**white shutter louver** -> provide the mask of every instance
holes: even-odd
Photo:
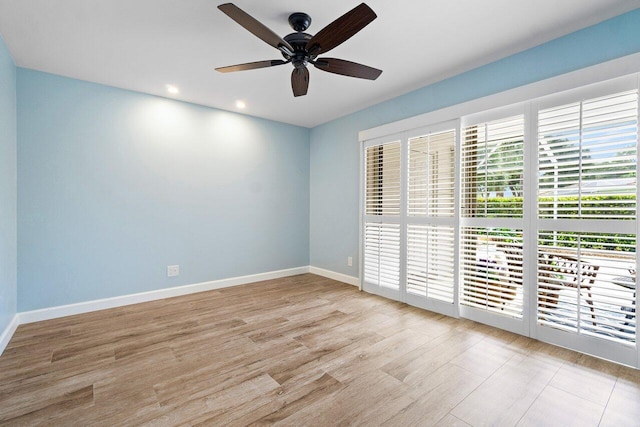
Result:
[[[401,195],[401,149],[400,140],[380,145],[371,146],[366,149],[366,170],[365,213],[369,218],[374,217],[376,222],[369,220],[365,223],[364,234],[364,276],[365,282],[378,286],[390,289],[399,290],[400,282],[400,226],[399,222]]]
[[[464,227],[461,231],[460,243],[461,247],[462,291],[461,304],[479,309],[486,310],[517,318],[522,318],[523,300],[522,288],[523,280],[523,249],[522,230],[517,230],[471,227]]]
[[[447,131],[409,139],[408,194],[408,216],[415,216],[452,217],[454,213],[455,192],[454,169],[455,158],[454,153],[455,131]]]
[[[454,285],[454,228],[449,226],[417,225],[409,224],[407,234],[407,292],[413,294],[446,302],[453,303]]]
[[[365,237],[364,271],[365,281],[383,287],[394,289],[399,289],[400,264],[400,228],[399,224],[366,223],[365,226]]]
[[[589,335],[631,345],[636,341],[636,315],[635,311],[636,283],[636,175],[638,108],[638,92],[634,90],[539,110],[538,134],[539,172],[538,176],[539,214],[542,230],[538,232],[537,289],[537,316],[539,324],[583,335]]]
[[[540,218],[635,219],[637,115],[638,101],[636,90],[577,103],[542,110],[539,114],[539,157],[540,161],[539,196],[539,214]]]
[[[467,127],[463,136],[462,167],[463,184],[462,189],[462,215],[466,217],[486,218],[507,217],[522,217],[523,163],[524,116],[520,115],[511,118],[499,120]]]
[[[455,145],[456,133],[454,129],[441,132],[425,134],[408,139],[407,232],[407,252],[406,257],[407,293],[419,298],[436,300],[451,304],[454,296],[454,259],[455,255],[454,236],[455,186]]]
[[[523,252],[524,140],[524,115],[519,115],[465,127],[462,155],[462,203],[460,241],[461,294],[460,304],[512,318],[521,319],[523,315]],[[505,218],[510,220],[510,227],[505,227]]]
[[[548,231],[540,231],[538,237],[538,319],[539,323],[559,329],[602,337],[630,344],[635,342],[636,317],[635,308],[635,235],[615,235],[599,233]]]
[[[400,198],[401,188],[400,177],[401,173],[400,164],[401,153],[400,152],[400,141],[369,147],[366,150],[366,192],[365,198],[366,206],[366,215],[373,215],[396,216],[400,215]]]

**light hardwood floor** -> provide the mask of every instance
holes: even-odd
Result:
[[[354,287],[310,274],[285,278],[20,326],[0,359],[0,423],[12,425],[221,425],[275,424],[288,425],[428,425],[449,426],[513,425],[640,426],[640,372],[465,320],[453,319],[360,292]]]

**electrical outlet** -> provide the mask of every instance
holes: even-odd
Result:
[[[353,259],[350,255],[347,260],[347,264],[348,266],[352,266],[353,264]]]
[[[167,276],[170,277],[174,277],[179,275],[179,265],[170,265],[172,266],[167,266]]]

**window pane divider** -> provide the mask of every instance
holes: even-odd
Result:
[[[567,219],[549,220],[537,219],[537,229],[548,230],[568,231],[573,232],[595,232],[615,234],[635,234],[637,230],[637,222],[634,220],[607,220],[589,219],[575,220]]]

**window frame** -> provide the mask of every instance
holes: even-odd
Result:
[[[482,228],[493,227],[498,223],[504,228],[523,230],[523,260],[526,260],[529,252],[530,238],[526,232],[530,219],[530,214],[527,203],[531,197],[526,197],[531,193],[531,183],[529,178],[530,166],[526,161],[528,148],[532,139],[530,124],[531,111],[527,102],[521,102],[479,112],[461,117],[461,133],[468,127],[508,118],[522,115],[524,120],[523,138],[524,150],[523,155],[524,161],[523,184],[523,217],[490,218],[461,216],[463,212],[459,212],[458,232],[460,236],[464,227],[478,227]],[[499,317],[490,312],[467,306],[458,302],[460,316],[522,335],[529,335],[531,321],[530,314],[527,304],[530,292],[528,284],[528,273],[529,269],[523,261],[523,304],[523,313],[521,318],[505,317]],[[460,172],[458,176],[459,186],[457,197],[460,201],[462,194],[462,169],[460,164]],[[462,287],[462,259],[460,261],[457,273],[459,277],[459,287]],[[462,163],[462,157],[457,162]],[[462,153],[462,147],[458,150]]]
[[[460,120],[456,119],[432,124],[404,132],[403,142],[405,149],[403,158],[408,163],[404,169],[403,183],[406,185],[402,192],[405,199],[403,215],[403,226],[402,231],[404,239],[401,251],[404,251],[401,261],[405,274],[404,281],[406,285],[406,270],[408,225],[418,225],[449,226],[453,227],[453,250],[454,254],[453,269],[453,303],[449,303],[416,296],[406,292],[406,286],[400,286],[404,289],[403,301],[411,305],[454,317],[459,317],[457,300],[459,291],[458,264],[457,248],[459,235],[458,231],[459,203],[457,195],[459,183],[458,177],[459,171]],[[454,141],[454,207],[452,216],[409,216],[407,199],[408,195],[407,187],[408,181],[409,140],[429,134],[436,134],[453,130],[455,132]]]
[[[640,330],[636,314],[636,338],[632,346],[608,341],[596,336],[567,332],[546,326],[537,325],[537,316],[538,304],[536,287],[530,299],[530,337],[553,344],[571,348],[578,351],[640,368]],[[536,234],[531,249],[533,254],[538,257],[537,236],[540,231],[616,234],[636,234],[636,272],[640,264],[640,221],[638,221],[638,203],[636,205],[636,215],[634,220],[612,219],[594,219],[580,218],[542,219],[534,216],[531,230]],[[638,90],[638,110],[640,118],[640,72],[610,80],[597,82],[586,86],[549,95],[535,99],[530,102],[533,114],[531,126],[535,126],[535,134],[537,138],[538,112],[551,108],[590,100],[631,90]],[[539,164],[537,139],[530,149],[535,149],[535,165]],[[636,159],[640,158],[640,132],[639,130],[636,148]],[[537,282],[537,269],[531,269],[531,283]],[[636,181],[636,202],[640,199],[640,184]],[[640,177],[637,161],[636,163],[636,179]],[[536,205],[534,209],[537,215],[538,209],[536,197]],[[636,313],[638,305],[636,296]]]
[[[547,105],[575,102],[575,97],[589,99],[624,91],[630,86],[634,88],[640,87],[640,53],[637,53],[485,97],[473,100],[359,132],[361,163],[360,171],[363,171],[362,162],[363,147],[374,139],[393,134],[406,134],[430,125],[455,120],[461,120],[457,130],[457,138],[459,142],[464,127],[475,121],[480,122],[500,110],[506,110],[522,104],[525,115],[525,139],[524,190],[525,195],[523,204],[525,229],[530,230],[524,237],[524,259],[530,259],[537,251],[537,232],[546,228],[537,218],[538,203],[537,198],[537,183],[532,167],[538,167],[537,112]],[[537,299],[532,295],[524,295],[524,302],[529,308],[522,308],[528,315],[528,320],[523,321],[521,327],[513,331],[520,334],[640,368],[640,347],[639,343],[640,329],[636,327],[636,341],[633,348],[610,345],[602,339],[596,338],[580,340],[557,331],[541,332],[536,326]],[[459,143],[456,147],[456,180],[455,186],[456,198],[456,251],[459,251],[460,217],[460,159],[461,147]],[[362,278],[362,235],[363,225],[362,198],[363,178],[361,174],[360,193],[361,200],[360,207],[360,278]],[[636,236],[636,271],[640,264],[639,238],[640,224],[636,216],[633,232]],[[537,279],[537,268],[530,268],[524,274],[523,281],[534,284]],[[640,186],[636,185],[636,200],[640,200]],[[538,290],[525,285],[524,289],[535,294]],[[459,306],[459,295],[455,295],[455,306]],[[456,272],[460,272],[460,267],[456,261]],[[507,329],[505,325],[493,325]],[[611,231],[620,232],[611,227]],[[460,286],[456,283],[456,292]]]

